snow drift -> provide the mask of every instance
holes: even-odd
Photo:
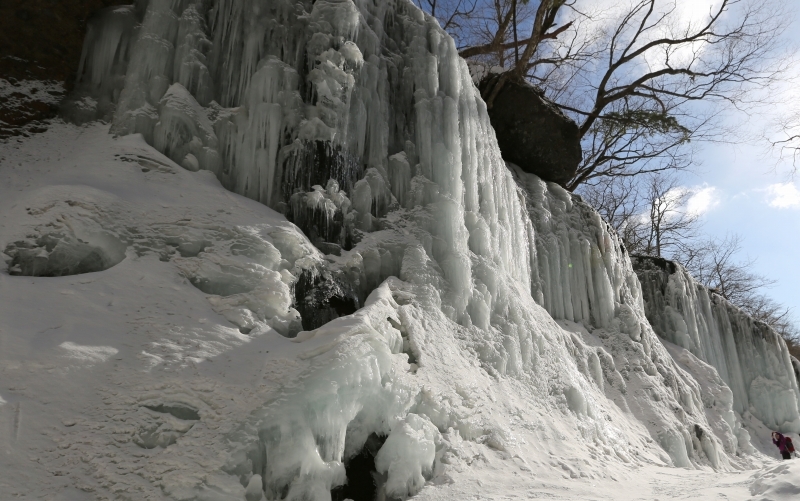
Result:
[[[113,112],[111,131],[127,137],[104,150],[74,153],[91,157],[90,191],[61,186],[13,196],[13,206],[40,208],[17,227],[2,230],[10,267],[22,274],[21,255],[43,236],[57,221],[92,220],[113,238],[117,263],[55,280],[121,280],[115,294],[135,289],[137,274],[161,288],[153,298],[134,296],[124,308],[134,327],[123,337],[100,341],[92,324],[42,351],[93,364],[73,378],[86,383],[83,408],[70,407],[54,439],[61,452],[40,459],[44,469],[77,472],[73,485],[102,498],[248,499],[346,499],[357,478],[373,479],[363,499],[401,499],[416,494],[460,498],[458,480],[500,461],[517,472],[592,480],[612,477],[618,465],[660,464],[731,471],[754,464],[753,448],[732,394],[715,369],[690,352],[661,342],[647,321],[642,287],[618,238],[591,208],[569,193],[503,162],[484,105],[450,36],[409,2],[215,0],[154,0],[101,13],[87,41],[73,110],[79,122]],[[11,375],[19,386],[67,384],[17,371]],[[296,226],[266,207],[214,191],[211,174],[228,190],[280,211]],[[32,295],[44,278],[2,276],[6,288],[23,282]],[[10,330],[20,354],[29,353],[21,326]],[[104,311],[96,320],[119,326],[120,315]],[[32,320],[30,310],[17,306],[20,325]],[[82,289],[88,297],[105,293],[100,285]],[[108,180],[100,179],[98,165],[108,165]],[[72,190],[80,192],[81,204],[70,205]],[[180,319],[164,306],[180,304]],[[142,139],[167,157],[147,149]]]

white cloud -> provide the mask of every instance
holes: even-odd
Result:
[[[800,192],[794,183],[790,182],[782,183],[770,185],[766,190],[768,195],[768,202],[769,206],[779,208],[800,208]]]
[[[719,2],[715,0],[694,0],[690,2],[680,2],[677,4],[678,10],[683,16],[688,21],[699,24],[708,21],[712,13],[715,13],[719,8]]]
[[[701,215],[716,207],[720,202],[716,187],[710,186],[704,186],[691,189],[692,195],[688,198],[686,209],[688,213],[696,215]]]

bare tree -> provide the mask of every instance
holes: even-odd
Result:
[[[572,21],[568,22],[560,27],[556,27],[556,19],[562,7],[573,4],[575,0],[541,0],[533,2],[526,0],[484,0],[482,5],[477,4],[482,0],[476,0],[469,14],[461,14],[457,16],[469,19],[476,11],[484,13],[480,28],[459,34],[464,45],[460,47],[460,55],[465,58],[480,56],[492,56],[497,63],[503,64],[513,60],[511,71],[517,78],[522,78],[542,41],[556,38],[571,27]],[[528,35],[520,39],[521,26],[528,26]],[[424,0],[430,7],[429,11],[434,13],[436,1]],[[457,5],[467,0],[456,0],[456,9],[451,8],[450,12],[457,12]]]
[[[572,9],[576,0],[416,0],[420,8],[439,19],[442,25],[455,39],[461,56],[504,68],[504,72],[491,88],[484,91],[484,98],[489,106],[507,81],[531,79],[542,82],[557,68],[580,61],[586,62],[593,54],[586,52],[592,37],[578,37],[574,25],[577,19],[570,19],[559,25],[559,19],[564,11]],[[536,72],[536,68],[546,66],[550,69]]]
[[[577,119],[583,139],[585,158],[568,187],[574,189],[583,182],[597,177],[636,174],[684,168],[692,157],[680,149],[694,139],[723,139],[714,129],[720,125],[715,119],[726,105],[741,109],[754,104],[754,91],[772,86],[789,66],[777,50],[777,43],[786,26],[786,15],[780,3],[755,0],[721,0],[701,22],[682,22],[677,0],[638,0],[618,18],[608,33],[604,49],[605,58],[594,73],[586,76],[560,105]]]
[[[594,183],[581,186],[580,193],[584,201],[596,209],[604,220],[610,224],[622,239],[627,249],[636,253],[642,252],[638,247],[639,237],[649,225],[645,212],[647,205],[637,178],[627,176],[598,178]]]
[[[800,336],[794,335],[790,337],[782,336],[786,342],[788,350],[791,356],[796,357],[794,358],[800,359]]]
[[[456,40],[461,55],[507,69],[493,87],[483,90],[488,107],[508,79],[524,79],[543,87],[547,95],[579,123],[584,157],[568,187],[571,191],[589,180],[605,177],[679,170],[691,166],[695,145],[701,141],[728,141],[734,131],[722,128],[721,114],[728,109],[748,109],[766,99],[755,91],[771,88],[793,63],[778,46],[789,19],[783,0],[721,0],[699,19],[686,19],[684,6],[694,3],[681,0],[635,0],[599,10],[591,0],[416,0],[423,9],[437,16]]]
[[[770,326],[787,341],[787,345],[800,349],[800,335],[791,309],[779,303],[764,293],[764,289],[772,287],[776,281],[752,272],[755,260],[750,258],[738,259],[741,248],[741,236],[728,234],[723,240],[706,240],[692,243],[674,258],[682,263],[697,281],[744,311],[753,318]]]
[[[668,258],[685,251],[690,242],[695,241],[700,224],[699,215],[688,210],[687,203],[693,192],[679,185],[674,177],[650,174],[644,182],[628,177],[609,178],[601,179],[596,183],[582,187],[581,194],[587,202],[596,207],[601,215],[618,231],[630,253]]]
[[[777,119],[777,130],[772,137],[766,137],[771,146],[779,155],[781,159],[787,159],[791,158],[793,169],[793,173],[796,173],[798,166],[798,160],[800,160],[800,112],[794,112],[790,114],[781,116]]]
[[[795,342],[800,341],[795,320],[791,309],[779,303],[762,293],[754,295],[748,302],[748,307],[738,306],[744,310],[755,319],[763,322],[769,325],[777,332],[788,342],[794,340]]]
[[[761,289],[775,285],[775,281],[748,271],[754,266],[756,260],[748,258],[743,260],[735,259],[741,250],[741,236],[735,235],[728,235],[722,240],[711,240],[694,243],[688,256],[682,252],[675,256],[688,269],[695,279],[704,285],[740,307],[757,316],[772,315],[776,311],[771,311],[768,304],[764,301],[757,301],[753,300]]]
[[[465,29],[467,23],[471,22],[472,17],[478,12],[481,0],[416,0],[418,5],[422,10],[435,17],[440,21],[442,27],[455,35]]]

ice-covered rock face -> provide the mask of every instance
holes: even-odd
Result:
[[[104,12],[109,28],[95,28],[85,51],[85,89],[109,89],[122,78],[112,132],[123,134],[138,133],[185,168],[212,170],[229,189],[284,211],[322,249],[336,255],[353,248],[368,232],[391,230],[362,248],[342,255],[336,264],[353,272],[362,301],[386,276],[398,275],[423,253],[435,265],[432,271],[447,287],[442,297],[447,315],[462,324],[478,323],[487,327],[497,277],[486,268],[496,268],[528,287],[530,280],[530,231],[515,183],[501,159],[485,111],[465,64],[458,58],[453,40],[410,3],[333,1],[303,2],[153,0],[149,2],[137,29],[125,28],[139,11],[133,9]],[[130,47],[127,65],[116,62]]]
[[[185,169],[212,171],[227,189],[283,211],[326,256],[300,268],[289,261],[293,244],[270,234],[280,255],[268,255],[269,266],[250,267],[224,252],[199,252],[202,243],[177,241],[175,263],[196,288],[213,296],[214,309],[245,332],[255,324],[291,331],[286,287],[308,270],[309,291],[295,301],[307,301],[302,324],[318,329],[300,332],[292,342],[292,370],[276,370],[267,389],[259,389],[219,431],[193,426],[165,455],[190,455],[202,474],[180,477],[164,461],[148,463],[148,474],[165,494],[182,499],[327,499],[347,481],[347,465],[367,447],[371,436],[386,440],[373,455],[378,499],[408,497],[449,467],[466,468],[481,448],[525,456],[522,438],[546,440],[621,462],[661,461],[678,466],[738,467],[737,453],[750,447],[731,410],[732,400],[711,371],[689,353],[678,364],[659,341],[644,317],[641,289],[621,243],[593,211],[562,189],[507,167],[500,154],[486,110],[452,39],[408,1],[150,0],[135,29],[88,41],[119,48],[130,32],[128,64],[104,64],[111,51],[87,49],[86,68],[109,68],[91,84],[98,89],[121,89],[106,95],[117,101],[112,131],[119,134],[137,133]],[[347,310],[315,313],[314,302],[330,293],[356,313],[335,319]],[[507,416],[538,418],[536,436]],[[196,454],[211,442],[220,448],[212,459]]]
[[[658,338],[645,315],[642,288],[622,241],[596,211],[554,183],[547,183],[510,165],[524,193],[533,228],[532,275],[532,294],[553,318],[560,320],[568,330],[573,323],[580,323],[584,342],[601,345],[598,360],[611,387],[605,389],[606,396],[631,410],[650,430],[677,466],[689,466],[699,457],[705,457],[714,468],[726,465],[722,450],[729,454],[752,451],[748,432],[742,428],[740,409],[738,417],[734,412],[731,392],[716,372],[688,353],[670,352]],[[609,364],[622,375],[617,379],[607,374]],[[589,370],[596,362],[589,358],[587,363]],[[615,389],[621,392],[620,396],[613,395]]]
[[[655,331],[663,338],[690,351],[700,359],[715,367],[733,393],[734,409],[742,415],[749,412],[771,428],[785,432],[800,432],[798,384],[791,358],[784,342],[776,332],[765,324],[756,321],[721,297],[696,282],[680,264],[641,257],[633,259],[643,288],[646,314]]]

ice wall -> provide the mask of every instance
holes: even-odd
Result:
[[[137,34],[146,3],[140,1],[133,5],[108,7],[93,14],[87,22],[87,32],[77,72],[76,91],[62,106],[62,110],[75,122],[82,123],[99,118],[108,119],[112,117],[123,86],[132,46]]]
[[[758,322],[717,294],[694,281],[690,274],[679,264],[655,258],[637,257],[633,261],[642,285],[647,317],[659,336],[690,351],[702,360],[715,367],[733,393],[735,410],[741,414],[749,412],[771,428],[785,432],[800,432],[799,404],[800,395],[794,367],[785,343],[774,330],[762,322]]]
[[[649,405],[641,406],[641,401],[652,399],[647,394],[616,396],[607,392],[607,396],[624,406],[629,406],[640,421],[650,423],[651,431],[678,464],[688,464],[697,445],[686,439],[686,446],[675,446],[676,438],[701,421],[693,402],[705,407],[708,421],[720,431],[719,436],[727,443],[726,450],[751,450],[749,434],[733,411],[733,397],[713,368],[702,368],[702,362],[692,361],[693,357],[670,353],[658,338],[645,313],[645,296],[627,251],[615,231],[587,204],[555,183],[549,183],[514,166],[509,166],[522,190],[533,228],[531,289],[533,297],[555,319],[577,323],[597,337],[617,365],[634,369],[622,371],[628,387],[668,389],[674,402],[687,412],[676,427],[659,412],[652,413],[663,397],[655,395]],[[714,396],[708,395],[711,387],[723,386]]]
[[[607,327],[619,313],[620,306],[633,311],[641,310],[642,306],[640,288],[625,250],[617,236],[593,209],[555,183],[548,183],[535,176],[524,172],[516,166],[509,165],[525,194],[527,209],[534,227],[532,276],[532,289],[534,297],[554,318],[577,322],[600,328]]]
[[[800,385],[800,361],[796,357],[792,356],[791,361],[796,379]]]
[[[473,267],[475,254],[528,287],[531,270],[530,229],[514,182],[500,157],[484,107],[451,39],[409,2],[328,1],[306,2],[249,0],[205,1],[154,0],[148,3],[125,64],[107,64],[107,53],[95,46],[119,46],[117,31],[88,38],[85,67],[100,68],[90,74],[93,87],[106,88],[105,81],[124,78],[111,131],[121,134],[138,133],[185,168],[212,170],[227,188],[285,212],[321,248],[336,255],[351,248],[366,234],[386,227],[381,220],[389,211],[411,220],[427,234],[413,243],[436,261],[449,288],[445,298],[448,315],[462,323],[489,321],[479,311],[489,308],[488,292],[496,278]],[[363,299],[382,279],[399,273],[408,243],[397,239],[383,243],[357,267],[382,271],[372,278],[361,277]]]
[[[267,498],[322,499],[345,481],[343,464],[364,446],[372,434],[389,436],[375,461],[393,498],[414,494],[442,463],[431,464],[431,446],[439,459],[457,440],[486,440],[505,448],[504,429],[483,415],[479,424],[466,408],[494,405],[480,388],[489,388],[494,380],[510,381],[531,406],[561,408],[585,440],[626,462],[655,439],[668,455],[663,460],[677,466],[737,467],[736,455],[748,446],[724,387],[704,385],[680,364],[664,349],[645,318],[640,286],[621,243],[593,210],[559,187],[508,167],[501,157],[485,107],[450,36],[408,1],[330,0],[150,0],[119,64],[103,64],[97,44],[121,45],[117,35],[87,39],[86,67],[108,69],[91,82],[120,82],[112,131],[119,134],[137,133],[187,170],[209,169],[228,189],[284,212],[326,256],[318,265],[352,287],[364,309],[295,338],[311,347],[300,358],[310,366],[279,400],[242,417],[241,427],[225,439],[234,445],[226,469],[259,499],[258,484]],[[647,430],[625,439],[612,422],[612,416]],[[456,361],[461,372],[449,373]]]

